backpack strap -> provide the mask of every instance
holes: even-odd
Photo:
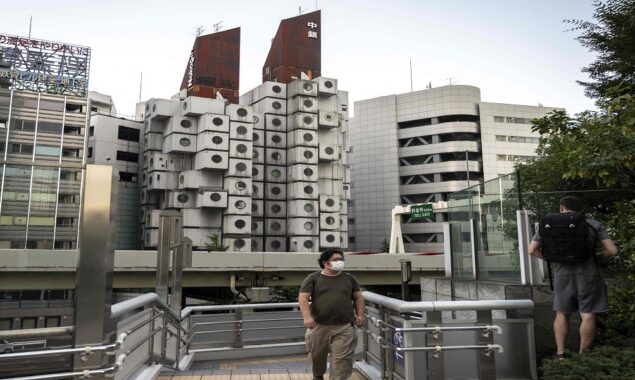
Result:
[[[595,247],[597,246],[598,240],[597,236],[599,231],[595,229],[591,223],[589,223],[585,218],[585,222],[587,226],[592,232],[590,235],[592,235],[590,244],[592,248],[592,255],[598,271],[598,273],[601,277],[601,271],[598,260],[597,255],[595,251]]]

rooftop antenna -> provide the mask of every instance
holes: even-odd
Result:
[[[221,30],[222,28],[222,22],[223,22],[222,20],[218,22],[212,25],[212,26],[214,30],[214,32],[217,32]]]
[[[29,31],[28,37],[30,41],[31,38],[32,26],[32,16],[30,16]]]
[[[412,68],[412,61],[410,58],[410,91],[413,92],[413,85]]]
[[[140,79],[139,96],[139,103],[141,103],[142,97],[142,87],[143,75],[141,71]]]
[[[301,15],[305,10],[306,12],[306,9],[302,9],[302,7],[300,6],[298,7],[299,11],[299,15]]]
[[[196,26],[195,32],[195,36],[198,37],[205,31],[202,25],[197,27]]]
[[[445,79],[449,81],[449,84],[450,86],[454,84],[458,83],[458,81],[454,81],[452,80],[457,78],[455,78],[449,77],[451,78],[447,78]]]
[[[432,87],[431,80],[426,86],[427,89],[432,89]]]

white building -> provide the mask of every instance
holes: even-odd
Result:
[[[445,201],[448,194],[489,179],[512,172],[514,163],[532,157],[537,147],[539,135],[531,131],[530,119],[543,116],[554,109],[550,107],[486,103],[482,103],[478,87],[455,85],[397,95],[393,95],[355,102],[355,116],[351,122],[350,135],[354,210],[349,220],[351,227],[351,247],[360,250],[379,250],[383,241],[390,238],[390,212],[394,205]],[[443,253],[442,222],[447,221],[447,213],[437,213],[433,221],[413,223],[404,215],[402,229],[406,252]]]

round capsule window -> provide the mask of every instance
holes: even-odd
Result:
[[[324,82],[324,86],[329,89],[333,87],[333,82],[327,80],[327,81]]]
[[[282,246],[281,245],[280,241],[276,240],[275,240],[271,242],[271,247],[274,249],[278,249]]]
[[[281,108],[282,106],[280,102],[275,101],[275,102],[272,103],[272,108],[276,110],[282,109]]]
[[[277,118],[273,118],[271,121],[272,125],[276,127],[280,127],[282,123],[281,119]]]
[[[313,152],[309,150],[305,150],[303,154],[303,155],[306,159],[310,159],[313,158]]]
[[[253,121],[254,123],[258,123],[260,120],[260,118],[256,115],[253,116]]]
[[[309,108],[313,107],[313,101],[309,99],[305,99],[303,102],[304,107]]]
[[[247,165],[246,164],[242,162],[238,162],[235,166],[236,170],[242,172],[246,170],[247,169]]]
[[[335,236],[331,234],[330,234],[326,236],[326,241],[330,243],[333,243],[335,240]]]
[[[238,190],[242,191],[246,189],[247,188],[247,184],[245,182],[241,181],[237,181],[235,185],[235,188]]]
[[[313,248],[313,241],[309,240],[306,240],[303,244],[304,247],[308,249]]]
[[[304,211],[309,213],[314,211],[314,206],[312,204],[308,203],[303,206]]]
[[[254,150],[252,154],[252,158],[257,159],[259,156],[259,154],[258,150]]]
[[[325,153],[329,155],[332,155],[334,153],[334,149],[331,147],[326,147],[325,149]]]
[[[244,220],[240,219],[234,222],[234,226],[239,229],[241,229],[245,227],[246,226],[246,222]]]
[[[187,102],[183,102],[183,109],[186,110],[187,108]],[[156,105],[155,106],[156,108]]]
[[[332,225],[335,224],[335,218],[334,218],[330,216],[326,218],[325,221],[328,225]]]
[[[280,170],[279,169],[275,169],[271,171],[271,174],[273,178],[279,178],[281,175],[282,174]]]
[[[272,86],[272,91],[275,93],[279,93],[283,90],[282,89],[280,86],[276,85],[273,85],[275,86]]]
[[[216,136],[212,137],[212,142],[217,145],[222,144],[223,142],[223,138],[220,136]]]
[[[303,118],[303,122],[306,124],[311,124],[313,121],[313,117],[309,116],[304,116]]]
[[[244,239],[237,239],[236,241],[235,239],[234,245],[236,248],[241,249],[246,245],[246,243]]]
[[[275,144],[281,143],[282,139],[280,135],[276,134],[274,135],[273,135],[271,139],[272,139],[272,142],[277,143]]]
[[[309,231],[312,230],[314,226],[312,222],[305,222],[303,226],[305,230]]]
[[[303,133],[303,137],[304,141],[305,141],[309,142],[313,140],[314,138],[313,134],[309,133],[305,133],[304,135]]]
[[[240,210],[244,209],[247,205],[245,201],[241,200],[239,200],[235,202],[235,207]]]
[[[252,168],[252,176],[254,177],[258,176],[259,172],[257,168],[253,167]]]
[[[154,158],[151,158],[150,161],[150,166],[153,167],[154,163]]]
[[[309,92],[313,90],[313,85],[310,83],[307,82],[303,84],[303,89],[307,92]]]
[[[145,107],[145,111],[148,112],[150,108],[149,103],[146,103]]]
[[[280,205],[276,204],[272,205],[271,209],[273,213],[277,214],[277,213],[281,212],[282,209]]]
[[[258,141],[259,139],[259,134],[255,132],[253,132],[252,137],[253,141]]]
[[[191,121],[187,119],[184,119],[180,121],[180,123],[181,127],[186,128],[186,129],[191,127],[192,125]]]
[[[251,226],[252,230],[253,231],[254,231],[258,228],[258,224],[256,222],[252,222]]]
[[[218,117],[214,117],[212,120],[212,122],[215,126],[219,126],[223,125],[224,122],[222,118]]]
[[[335,205],[335,201],[333,199],[329,198],[325,201],[326,206],[331,207],[333,207]]]
[[[185,203],[189,201],[189,196],[186,194],[182,193],[177,196],[177,200],[182,203]]]
[[[151,186],[153,183],[153,178],[154,177],[150,176],[148,181]]]
[[[237,127],[236,131],[238,132],[236,133],[242,136],[246,135],[248,131],[247,128],[241,125],[242,126]]]
[[[275,195],[280,195],[281,193],[281,188],[277,186],[273,186],[271,189],[271,193]]]
[[[248,112],[245,108],[238,108],[236,112],[239,117],[243,117],[247,116]]]
[[[255,195],[259,193],[259,189],[256,185],[252,185],[252,195]]]
[[[190,139],[186,138],[181,138],[179,141],[180,145],[186,147],[191,145],[191,143]]]
[[[246,153],[248,148],[247,147],[245,144],[238,144],[236,148],[236,150],[240,153]]]
[[[219,202],[221,200],[222,196],[218,193],[212,193],[210,196],[210,200],[214,202]]]
[[[271,229],[274,231],[280,231],[281,227],[282,227],[280,223],[278,222],[274,222],[272,223],[271,224]]]
[[[156,112],[157,107],[156,104],[153,104],[152,111],[155,112]]]
[[[312,186],[305,186],[304,189],[303,189],[306,194],[311,194],[315,191],[314,190]]]
[[[303,170],[305,176],[309,176],[309,177],[313,175],[314,173],[314,171],[310,168],[305,168],[304,171]]]
[[[258,205],[256,203],[252,203],[252,213],[254,213],[258,211]],[[252,223],[252,228],[254,228],[254,230],[257,226],[256,222]]]
[[[221,162],[222,162],[223,159],[221,155],[216,154],[211,157],[212,162],[217,163],[217,164]]]
[[[274,160],[280,160],[282,156],[281,155],[279,152],[274,152],[271,154],[271,158]]]

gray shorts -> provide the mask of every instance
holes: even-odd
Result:
[[[580,273],[576,274],[555,276],[554,281],[554,295],[553,310],[565,313],[572,313],[578,311],[582,313],[591,313],[595,314],[607,312],[608,307],[606,286],[603,279],[600,276]]]

